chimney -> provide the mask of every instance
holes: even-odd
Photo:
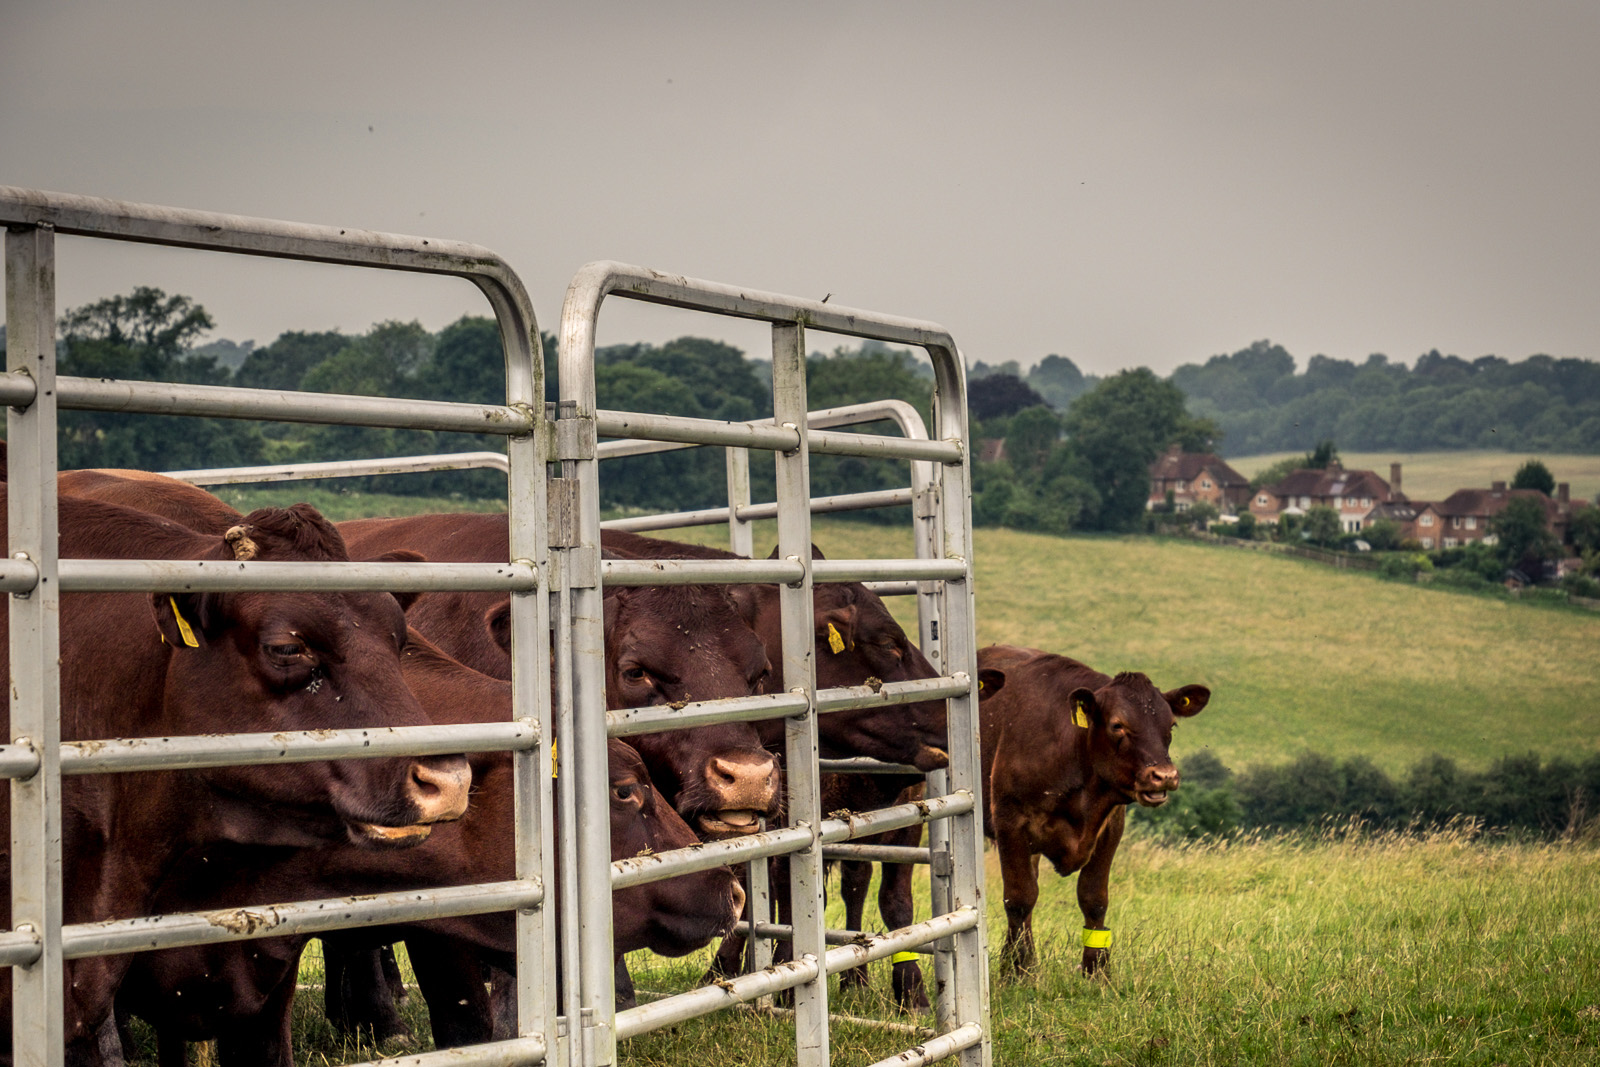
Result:
[[[1402,464],[1399,462],[1392,462],[1390,472],[1390,490],[1391,496],[1396,497],[1402,496]]]
[[[1563,482],[1556,485],[1556,499],[1558,503],[1565,504],[1570,503],[1570,483]]]
[[[1497,480],[1492,482],[1491,487],[1491,491],[1496,492],[1505,492],[1507,483],[1502,480]]]

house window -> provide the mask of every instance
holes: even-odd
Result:
[[[1452,548],[1457,546],[1459,542],[1457,538],[1446,537],[1443,542],[1443,547],[1447,548]]]
[[[1269,497],[1265,494],[1260,494],[1256,499],[1257,505],[1264,507],[1269,506]]]
[[[1202,480],[1201,484],[1201,488],[1208,490],[1212,488],[1212,483],[1208,480]]]
[[[1432,527],[1434,524],[1434,516],[1430,513],[1424,513],[1419,519],[1419,526]]]
[[[1370,508],[1372,505],[1371,498],[1362,498],[1361,503],[1361,507],[1366,508]]]
[[[1303,508],[1309,508],[1311,505],[1311,500],[1309,496],[1302,496],[1300,499],[1300,506]]]
[[[1476,516],[1468,516],[1465,521],[1467,529],[1476,529]]]
[[[1455,529],[1460,529],[1462,524],[1462,520],[1461,516],[1451,516],[1451,526]]]
[[[1434,539],[1431,537],[1426,537],[1421,539],[1421,543],[1424,549],[1432,549],[1434,546]]]

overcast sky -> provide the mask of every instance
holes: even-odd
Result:
[[[1032,362],[1058,352],[1095,374],[1143,364],[1161,372],[1269,337],[1297,355],[1410,360],[1432,348],[1463,355],[1600,357],[1600,3],[1333,2],[1329,3],[877,4],[666,3],[154,2],[121,4],[0,0],[0,184],[470,241],[500,252],[527,282],[542,327],[554,330],[568,279],[587,260],[606,259],[942,322],[972,360]],[[266,343],[286,328],[363,331],[382,319],[417,319],[432,330],[488,307],[468,284],[63,238],[57,296],[62,309],[145,284],[191,295],[214,314],[217,336]],[[608,301],[601,342],[711,334],[756,351],[767,343],[760,328]]]

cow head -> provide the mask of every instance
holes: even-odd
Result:
[[[743,910],[745,893],[738,879],[728,867],[721,867],[621,890],[613,895],[615,949],[620,953],[646,947],[662,955],[681,956],[728,932]],[[614,739],[609,746],[611,854],[614,860],[692,846],[700,840],[655,787],[639,754],[628,745]]]
[[[156,593],[150,599],[157,629],[169,648],[162,731],[176,735],[228,731],[265,733],[340,728],[421,725],[429,722],[401,678],[399,655],[405,642],[405,618],[394,596],[368,593]],[[429,823],[458,818],[466,809],[471,775],[463,756],[442,756],[219,768],[198,772],[217,798],[214,808],[228,836],[240,840],[293,845],[344,834],[360,845],[377,846],[414,843],[427,835]],[[285,509],[260,509],[218,539],[212,558],[238,560],[347,560],[339,533],[308,505]]]
[[[866,685],[872,680],[891,682],[937,677],[939,673],[907,636],[880,598],[859,582],[818,584],[813,587],[814,659],[818,689]],[[886,762],[912,764],[924,772],[948,766],[948,718],[946,702],[937,700],[827,713],[819,717],[819,741],[824,758],[865,756]],[[769,585],[740,587],[750,615],[769,650],[782,648],[778,591]],[[761,725],[763,740],[772,746],[782,743],[782,723]],[[812,546],[813,559],[825,558],[820,549]]]
[[[765,650],[724,587],[694,586],[625,587],[609,591],[605,598],[605,691],[609,709],[663,705],[765,693],[772,671]],[[781,807],[777,759],[764,749],[754,727],[745,723],[724,723],[632,737],[631,741],[650,768],[659,792],[672,799],[681,817],[708,839],[756,833],[761,818],[775,819]],[[498,645],[510,654],[509,605],[502,604],[488,611],[486,622]]]
[[[605,598],[607,698],[610,708],[641,707],[764,693],[772,672],[765,647],[749,627],[725,588],[716,586],[623,587]],[[776,818],[779,808],[778,761],[763,748],[754,727],[744,723],[727,723],[637,737],[632,741],[651,768],[660,787],[674,797],[678,812],[704,836],[717,837],[756,832],[761,817]]]
[[[1169,747],[1176,718],[1194,716],[1206,706],[1211,692],[1205,686],[1189,685],[1163,693],[1157,690],[1145,674],[1124,672],[1096,691],[1079,686],[1068,697],[1069,711],[1075,726],[1087,729],[1090,762],[1099,780],[1142,806],[1155,807],[1165,803],[1168,793],[1179,787],[1179,772],[1170,757]]]

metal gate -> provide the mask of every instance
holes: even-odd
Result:
[[[828,1063],[827,974],[925,944],[935,953],[939,1035],[891,1062],[925,1063],[956,1054],[964,1065],[989,1064],[987,958],[984,933],[964,379],[955,344],[937,326],[607,264],[587,266],[573,282],[562,318],[560,418],[544,414],[537,325],[520,281],[497,256],[472,246],[0,188],[0,220],[7,224],[8,371],[0,395],[10,405],[12,560],[0,564],[0,583],[12,596],[13,739],[0,749],[0,772],[13,778],[13,932],[0,935],[0,963],[15,966],[17,1062],[61,1062],[61,959],[106,952],[203,943],[235,936],[195,916],[164,917],[154,937],[149,920],[61,928],[59,774],[408,753],[513,749],[517,800],[516,882],[340,902],[341,921],[315,902],[274,907],[275,923],[254,935],[308,932],[380,921],[517,908],[519,1036],[515,1041],[412,1058],[416,1062],[614,1064],[618,1039],[782,989],[795,988],[798,1063]],[[513,720],[504,727],[415,728],[331,739],[324,732],[291,741],[242,736],[60,746],[55,672],[52,573],[71,591],[171,588],[177,579],[190,589],[506,589],[513,594]],[[175,474],[200,484],[487,465],[509,473],[511,564],[245,564],[234,575],[198,577],[192,563],[55,560],[54,536],[55,407],[502,433],[508,452]],[[53,233],[58,232],[471,278],[491,300],[507,354],[508,402],[504,407],[54,377]],[[606,713],[601,658],[602,585],[754,581],[781,582],[787,694]],[[790,825],[737,841],[614,863],[610,861],[605,740],[716,720],[787,719]],[[680,873],[791,853],[795,962],[621,1013],[613,1012],[610,890]],[[774,419],[751,425],[595,410],[592,336],[600,305],[607,294],[773,322]],[[779,559],[758,561],[601,561],[599,550],[599,458],[698,443],[728,446],[730,506],[711,521],[695,513],[607,524],[643,529],[729,519],[734,549],[749,554],[748,521],[772,513],[779,519]],[[816,715],[839,709],[949,697],[951,770],[930,775],[929,801],[841,821],[821,818]],[[944,678],[817,693],[811,663],[811,583],[873,579],[919,595],[921,645]],[[935,918],[829,950],[821,912],[824,845],[929,821]],[[935,366],[935,439],[898,403],[806,415],[804,327],[926,348]],[[811,561],[811,511],[912,502],[919,560]],[[808,459],[811,452],[910,459],[912,489],[811,501]],[[778,503],[749,504],[748,448],[777,453]],[[824,429],[877,414],[898,419],[904,438],[832,433]],[[548,737],[562,736],[559,810],[549,777],[535,773]],[[554,883],[556,841],[569,858],[562,868],[565,916],[539,906]],[[549,704],[548,639],[555,642],[556,707]],[[560,463],[547,500],[546,461]],[[561,1004],[551,978],[562,959]]]

